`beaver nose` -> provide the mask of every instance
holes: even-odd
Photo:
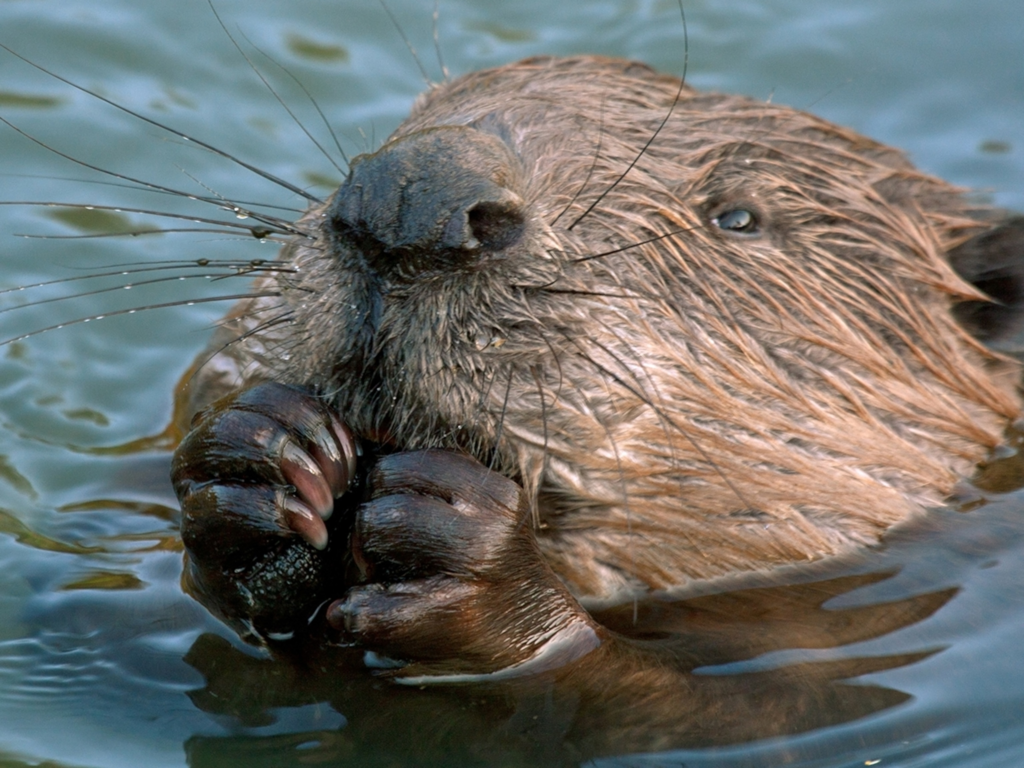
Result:
[[[331,229],[341,243],[358,249],[373,269],[390,277],[414,277],[424,271],[465,268],[514,244],[521,237],[525,223],[522,198],[514,191],[522,177],[521,166],[505,142],[493,134],[466,126],[450,126],[423,130],[392,141],[373,154],[359,156],[352,161],[349,176],[336,193],[329,210]]]

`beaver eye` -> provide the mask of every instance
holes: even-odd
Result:
[[[711,219],[712,223],[724,231],[745,235],[754,235],[760,232],[758,218],[751,210],[740,208],[725,211]]]

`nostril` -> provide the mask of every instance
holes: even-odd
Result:
[[[499,137],[462,126],[443,126],[396,139],[372,154],[353,159],[348,179],[339,188],[330,206],[331,233],[340,247],[338,252],[359,254],[367,266],[388,279],[409,280],[425,272],[469,268],[522,240],[529,229],[524,201],[517,191],[521,175],[519,159]]]
[[[524,218],[518,207],[501,202],[486,201],[475,204],[466,214],[469,230],[481,249],[489,251],[501,250],[514,244],[521,237],[524,227]]]

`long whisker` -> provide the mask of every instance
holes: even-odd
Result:
[[[633,516],[628,489],[625,470],[622,463],[622,457],[611,430],[604,420],[598,419],[614,455],[623,508],[626,516],[627,546],[629,558],[629,573],[636,573],[635,560]]]
[[[262,239],[270,235],[281,235],[300,234],[309,238],[308,233],[301,232],[289,224],[274,231],[246,224],[185,214],[179,214],[149,209],[55,201],[0,201],[0,206],[32,206],[56,208],[67,208],[79,210],[97,210],[121,213],[132,213],[219,226],[248,232],[258,239]],[[275,217],[265,217],[269,220],[260,222],[272,226],[284,221]]]
[[[233,338],[208,354],[199,364],[194,366],[194,370],[188,381],[192,381],[204,367],[218,355],[235,345],[243,342],[250,337],[280,325],[291,322],[293,314],[290,310],[265,321]]]
[[[281,292],[264,292],[262,293],[248,293],[184,300],[180,300],[113,311],[74,319],[42,328],[0,341],[0,347],[5,346],[55,330],[59,330],[71,326],[100,320],[110,317],[133,314],[144,311],[225,301],[233,301],[281,296]]]
[[[42,305],[66,301],[145,286],[166,283],[200,279],[215,281],[231,277],[248,276],[248,273],[239,273],[238,272],[220,275],[205,274],[195,275],[182,275],[161,277],[87,291],[37,300],[15,306],[0,308],[0,314]]]
[[[549,451],[549,438],[547,404],[545,398],[540,365],[535,365],[530,367],[530,372],[534,380],[540,402],[543,440],[542,449],[542,463],[540,476],[542,480],[547,473],[550,462]],[[539,524],[539,511],[535,496],[517,526],[518,527],[525,525],[527,517],[532,516],[535,524]]]
[[[570,231],[599,205],[618,185],[629,173],[646,153],[666,125],[680,101],[683,93],[686,88],[686,76],[688,65],[688,56],[689,50],[687,25],[682,0],[679,0],[679,9],[682,17],[684,41],[684,55],[683,70],[678,90],[665,116],[659,125],[628,166],[604,192],[578,217],[567,227]]]
[[[105,278],[121,278],[128,275],[169,270],[196,269],[206,269],[212,266],[218,269],[231,269],[222,276],[249,275],[261,272],[294,272],[287,261],[264,261],[260,258],[249,261],[212,261],[208,259],[199,259],[188,262],[179,261],[155,262],[155,265],[140,267],[135,264],[125,264],[133,268],[74,275],[70,278],[61,278],[13,288],[0,289],[0,296],[10,293],[20,293],[34,289]],[[167,279],[169,281],[179,280],[178,275]]]
[[[220,201],[220,208],[235,213],[237,219],[245,219],[253,216],[262,223],[276,225],[280,228],[294,228],[294,222],[290,219],[285,219],[260,212],[259,213],[240,210],[239,204],[218,192],[184,169],[179,166],[179,171],[185,175],[197,185],[208,191],[212,197],[208,199]],[[308,232],[305,237],[309,237]]]
[[[289,263],[275,260],[223,260],[198,259],[193,261],[182,261],[136,262],[101,266],[97,269],[112,270],[44,281],[0,290],[0,295],[24,291],[49,286],[94,279],[169,270],[206,269],[213,267],[233,270],[233,274],[246,275],[258,272],[294,272]]]
[[[141,180],[94,165],[61,151],[26,132],[4,117],[0,116],[0,121],[27,139],[58,156],[78,165],[108,176],[133,183],[141,188],[164,192],[184,198],[208,203],[223,209],[229,209],[237,215],[249,217],[268,224],[267,218],[254,211],[233,204],[228,206],[222,201],[189,193],[169,187]],[[308,238],[309,234],[290,226],[282,226],[287,232]],[[275,219],[275,225],[280,226],[280,219]]]
[[[73,235],[36,235],[25,233],[12,233],[12,236],[21,237],[27,239],[50,240],[79,240],[124,237],[136,237],[165,234],[212,234],[229,236],[238,239],[239,232],[232,230],[221,230],[209,228],[186,228],[182,227],[170,228],[160,228],[156,228],[91,234]],[[285,238],[271,235],[265,237],[254,233],[254,236],[263,241],[267,240],[283,244],[289,241]]]
[[[432,34],[435,52],[442,75],[445,82],[449,80],[449,72],[444,62],[439,37],[439,31],[438,27],[439,15],[439,1],[435,0],[432,18]]]
[[[11,178],[20,178],[57,181],[87,184],[98,186],[107,186],[157,194],[173,194],[165,190],[142,188],[134,184],[127,184],[101,180],[37,174],[24,174],[0,173],[0,177]],[[303,214],[306,210],[294,207],[253,201],[233,200],[232,204],[238,206],[277,210],[299,215]],[[19,200],[3,204],[20,204]],[[180,197],[175,192],[173,197]]]
[[[485,385],[480,388],[480,393],[477,399],[476,409],[478,414],[487,414],[486,404],[489,398],[491,390],[497,378],[498,372],[497,366],[487,378]],[[483,422],[483,419],[478,420]]]
[[[256,45],[248,37],[243,34],[243,38],[256,50],[270,62],[276,66],[290,78],[302,90],[317,113],[330,136],[339,154],[346,165],[350,163],[349,157],[342,147],[337,134],[315,98],[303,82],[286,67]],[[299,127],[311,138],[316,146],[327,156],[329,161],[343,176],[346,172],[341,168],[337,164],[320,144],[308,134],[304,126],[300,122]]]
[[[1,48],[35,69],[77,90],[103,102],[122,112],[222,157],[279,186],[312,202],[318,204],[322,202],[319,198],[290,183],[216,147],[150,118],[98,93],[76,83],[30,60],[4,44],[0,43]],[[137,181],[128,177],[120,177],[130,181]],[[7,120],[3,120],[6,124],[11,125]]]
[[[544,394],[542,380],[540,374],[541,369],[539,365],[533,365],[530,370],[532,376],[537,387],[538,395],[540,400],[543,437],[543,450],[544,458],[543,465],[546,469],[548,462],[548,446],[549,442],[547,409]]]
[[[537,287],[533,286],[515,286],[528,290],[533,290],[540,291],[551,294],[590,297],[625,299],[637,300],[652,299],[659,298],[653,294],[646,295],[640,294],[623,294],[609,293],[598,291],[588,291],[573,289],[559,289],[546,286]]]
[[[695,227],[686,227],[647,239],[639,241],[611,250],[574,259],[568,263],[577,264],[620,253],[648,244],[681,234],[695,230]]]
[[[494,452],[492,453],[488,468],[493,470],[496,462],[498,458],[500,442],[502,437],[510,395],[512,382],[515,372],[515,367],[510,365],[508,371],[506,389],[494,439]]]
[[[212,0],[208,0],[208,4],[218,23],[223,31],[237,51],[271,94],[299,128],[313,144],[335,168],[340,173],[345,174],[342,169],[299,119],[237,42],[223,21]],[[273,59],[256,46],[243,34],[243,38],[266,58]]]
[[[565,379],[565,375],[561,363],[560,357],[554,346],[543,330],[540,334],[542,340],[551,354],[553,361],[558,372],[558,384],[555,393],[555,399],[556,403],[561,396]]]
[[[665,403],[656,380],[650,375],[642,355],[627,342],[623,348],[632,358],[637,368],[641,371],[654,400],[660,403]],[[677,458],[675,446],[669,424],[656,410],[667,445],[671,464],[675,467]],[[630,370],[623,360],[603,345],[598,344],[612,359],[616,361],[623,370]],[[684,480],[680,479],[680,494],[685,494]],[[620,335],[613,331],[620,341],[624,341]]]
[[[605,97],[602,96],[600,108],[599,112],[600,116],[598,140],[593,159],[589,168],[586,178],[576,191],[571,199],[550,224],[552,228],[572,206],[587,187],[589,184],[597,165],[604,139],[604,124],[603,120],[604,113]]]
[[[411,43],[404,30],[391,10],[384,0],[378,0],[378,2],[388,16],[392,24],[397,31],[413,58],[418,68],[425,83],[428,87],[432,86],[432,82],[421,61],[416,50]]]

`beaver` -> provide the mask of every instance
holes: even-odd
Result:
[[[347,179],[329,200],[302,215],[276,269],[257,279],[253,296],[234,307],[189,377],[190,431],[175,453],[172,475],[182,507],[188,589],[249,637],[273,642],[320,624],[383,660],[406,682],[522,673],[568,663],[616,640],[586,608],[701,581],[835,556],[877,541],[887,529],[945,501],[1000,444],[1021,409],[1018,361],[997,349],[1019,327],[1024,223],[913,167],[901,152],[803,112],[738,96],[699,92],[640,63],[588,56],[535,58],[471,74],[431,88],[380,150],[353,158]]]

